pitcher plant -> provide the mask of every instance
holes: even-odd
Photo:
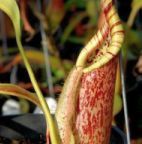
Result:
[[[101,0],[103,22],[102,26],[98,31],[83,49],[80,54],[78,58],[75,66],[71,72],[66,82],[58,104],[58,107],[56,113],[56,117],[61,139],[63,144],[70,142],[84,144],[105,144],[109,143],[110,134],[112,118],[112,112],[113,100],[115,84],[117,63],[118,63],[118,56],[121,45],[123,41],[124,33],[121,23],[114,6],[112,0]]]
[[[108,144],[110,139],[111,125],[112,121],[112,117],[113,99],[115,87],[116,73],[120,49],[123,42],[124,36],[124,31],[120,20],[112,0],[101,0],[101,11],[98,29],[97,33],[93,36],[91,40],[87,43],[80,53],[77,60],[75,65],[69,74],[65,83],[60,97],[55,115],[55,120],[51,115],[47,104],[40,90],[36,80],[21,43],[20,16],[18,7],[15,0],[0,0],[0,9],[4,11],[11,19],[13,23],[16,35],[17,44],[18,46],[24,62],[37,96],[27,92],[15,86],[13,89],[5,89],[9,85],[5,85],[2,89],[2,85],[0,85],[1,89],[0,93],[7,94],[9,90],[11,95],[16,95],[20,97],[22,91],[22,97],[32,101],[36,104],[43,110],[45,117],[47,125],[47,144],[51,142],[53,144]],[[14,88],[16,92],[12,93]],[[29,97],[23,96],[28,94]]]

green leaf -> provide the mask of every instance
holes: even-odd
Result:
[[[41,106],[39,101],[36,95],[35,94],[28,91],[18,86],[11,84],[0,84],[0,94],[8,95],[13,96],[15,96],[21,98],[26,99],[30,101],[41,108]]]
[[[138,11],[142,8],[142,1],[140,0],[133,0],[132,3],[132,9],[130,15],[128,19],[128,22],[127,23],[130,28],[132,26]]]
[[[121,110],[122,108],[122,100],[120,95],[115,95],[114,98],[113,111],[113,116],[117,115]]]
[[[18,6],[15,0],[0,0],[0,9],[6,13],[10,18],[13,24],[16,36],[16,39],[18,47],[24,63],[28,72],[29,75],[34,88],[38,97],[40,103],[42,107],[43,111],[45,115],[46,121],[46,123],[48,123],[50,133],[51,141],[54,144],[58,144],[60,143],[60,139],[58,134],[57,133],[58,131],[55,123],[50,113],[50,111],[45,99],[44,98],[41,91],[39,87],[36,79],[32,69],[27,58],[22,45],[21,40],[21,36],[20,19],[20,15],[19,11]]]

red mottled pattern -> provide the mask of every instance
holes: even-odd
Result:
[[[116,75],[116,68],[118,60],[118,57],[115,57],[108,63],[102,67],[97,69],[92,72],[83,75],[82,78],[78,101],[77,115],[76,120],[76,128],[74,134],[75,132],[76,142],[78,144],[108,144],[109,142],[111,126],[112,119],[112,115],[113,99],[115,83]]]

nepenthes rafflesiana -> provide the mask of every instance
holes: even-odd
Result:
[[[110,93],[110,103],[107,105],[111,107],[114,88],[115,82],[114,84],[116,73],[115,69],[116,69],[118,59],[117,58],[124,36],[124,32],[119,17],[111,0],[102,0],[102,12],[104,16],[105,20],[104,24],[93,37],[83,49],[80,54],[77,60],[76,65],[72,70],[69,75],[66,82],[58,104],[58,107],[56,113],[56,117],[59,129],[61,139],[63,144],[67,144],[67,143],[71,144],[75,143],[84,144],[95,144],[108,143],[108,138],[102,138],[107,134],[101,129],[106,128],[110,129],[111,114],[112,108],[108,109],[108,114],[103,114],[107,112],[106,101],[108,101],[108,96]],[[92,57],[94,58],[91,64],[87,62],[88,58],[95,52],[97,56]],[[105,117],[103,121],[102,119],[102,115],[108,117],[108,123],[104,123]],[[107,39],[108,43],[106,46],[104,43]],[[108,72],[108,77],[103,73]],[[93,126],[96,127],[96,131],[93,130]],[[111,83],[108,86],[104,83]],[[96,98],[98,101],[98,105],[95,104],[97,103]],[[103,97],[102,102],[100,97]],[[96,114],[100,117],[98,119]],[[106,108],[103,107],[103,105],[106,106]],[[99,87],[103,86],[103,88]]]

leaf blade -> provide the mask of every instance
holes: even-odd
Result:
[[[28,91],[16,85],[10,84],[0,84],[0,94],[4,94],[13,96],[17,96],[17,97],[26,99],[30,101],[41,108],[41,105],[38,99],[35,94]]]
[[[15,0],[0,0],[0,9],[6,13],[10,18],[13,24],[16,36],[16,39],[19,50],[25,65],[29,75],[32,83],[37,95],[41,105],[46,119],[46,123],[48,123],[51,138],[51,142],[55,144],[59,144],[60,142],[60,138],[59,138],[57,126],[50,113],[50,111],[45,99],[44,98],[40,89],[38,85],[37,81],[30,65],[23,48],[21,41],[21,37],[20,22],[20,15],[19,10],[17,4]]]

